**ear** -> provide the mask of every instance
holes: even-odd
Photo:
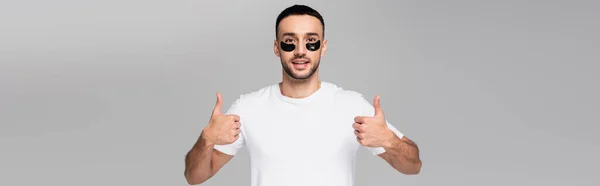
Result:
[[[275,39],[274,42],[274,49],[273,47],[274,51],[274,54],[278,57],[280,57],[279,49],[278,49],[279,47],[277,41],[277,39]]]
[[[323,40],[323,43],[321,44],[323,44],[321,53],[321,57],[323,57],[327,51],[327,40]]]

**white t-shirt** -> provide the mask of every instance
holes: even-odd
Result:
[[[362,146],[357,142],[352,125],[356,116],[373,116],[375,107],[360,94],[350,90],[345,90],[331,83],[321,81],[321,87],[314,93],[308,97],[300,99],[287,97],[282,95],[278,84],[270,85],[253,92],[241,95],[228,109],[227,114],[236,114],[240,116],[241,130],[240,136],[236,142],[226,145],[217,145],[213,148],[226,154],[235,155],[241,147],[246,147],[250,155],[251,177],[251,186],[354,186],[354,174],[355,158],[358,148]],[[375,155],[385,152],[382,147],[368,149]],[[388,122],[388,127],[395,132],[400,138],[404,135]]]

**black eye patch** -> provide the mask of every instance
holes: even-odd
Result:
[[[291,52],[291,51],[295,50],[295,46],[296,48],[295,44],[287,44],[282,41],[281,40],[280,45],[282,49],[283,50],[287,52]]]
[[[306,48],[311,51],[315,51],[319,49],[320,47],[320,40],[319,40],[314,43],[308,43],[306,44]]]
[[[283,50],[287,52],[291,52],[295,50],[296,49],[296,45],[294,44],[287,44],[282,41],[281,43],[280,41],[280,45],[282,49]],[[306,48],[310,51],[315,51],[319,49],[320,47],[320,39],[319,41],[312,43],[308,43],[306,44]]]

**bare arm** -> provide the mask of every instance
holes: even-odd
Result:
[[[405,136],[401,138],[397,137],[393,138],[384,146],[385,152],[379,155],[379,156],[385,160],[395,169],[402,173],[410,175],[418,174],[421,170],[422,162],[419,157],[419,150],[417,145],[411,140]]]
[[[186,154],[185,161],[185,169],[184,174],[187,181],[190,185],[195,185],[203,183],[214,175],[228,162],[234,157],[214,149],[215,145],[220,145],[231,144],[240,138],[240,117],[234,114],[224,115],[221,111],[222,99],[220,94],[217,92],[217,103],[213,112],[208,126],[203,129],[198,139],[190,151]]]
[[[214,149],[214,145],[209,142],[201,136],[192,148],[187,154],[185,160],[185,177],[187,181],[190,185],[195,185],[200,184],[204,182],[213,176],[228,162],[234,157],[226,154]]]
[[[364,116],[359,116],[355,117],[355,122],[353,126],[358,141],[361,145],[369,147],[383,147],[386,151],[378,155],[388,162],[395,169],[404,174],[418,174],[421,169],[422,163],[419,157],[419,150],[416,144],[406,136],[402,135],[391,125],[386,120],[380,104],[380,100],[379,96],[376,96],[373,103],[374,110],[374,114],[372,117]]]

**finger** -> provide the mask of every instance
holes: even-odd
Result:
[[[354,121],[357,123],[362,124],[367,122],[368,118],[369,117],[360,116],[358,116],[354,118]]]
[[[361,139],[364,139],[366,134],[363,132],[357,131],[359,130],[354,130],[354,132],[355,136]]]
[[[378,94],[374,99],[373,106],[375,111],[374,116],[383,116],[383,112],[380,104],[380,97]]]
[[[361,124],[357,123],[353,123],[352,127],[356,130],[360,132],[362,131],[363,127]]]
[[[362,136],[359,131],[355,130],[354,129],[354,133],[357,138],[362,139],[361,136],[362,138]]]
[[[241,123],[239,122],[234,122],[233,127],[233,129],[239,129],[241,127]]]
[[[364,140],[358,137],[356,139],[359,144],[365,146]]]
[[[233,120],[235,122],[239,122],[240,120],[240,116],[232,114],[233,115],[229,115],[231,120]]]
[[[217,100],[213,111],[213,115],[218,115],[222,114],[221,109],[222,111],[222,96],[218,91],[217,93]]]
[[[240,135],[241,131],[240,129],[231,129],[229,132],[230,135],[234,137]]]

